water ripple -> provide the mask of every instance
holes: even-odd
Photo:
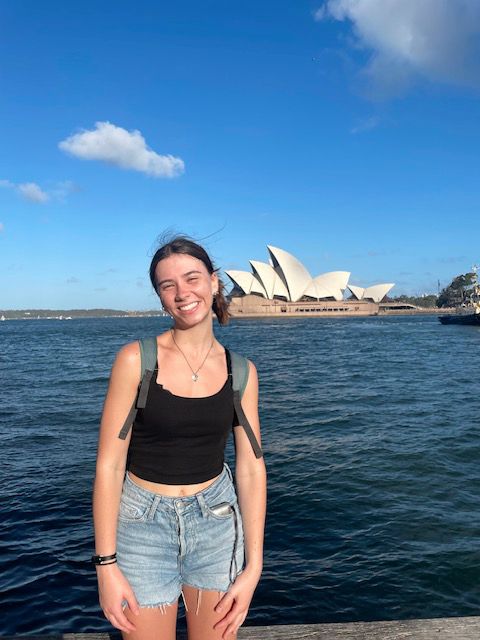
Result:
[[[216,331],[222,343],[250,357],[257,364],[261,386],[260,407],[269,477],[269,495],[264,574],[256,594],[249,620],[253,624],[307,623],[477,614],[479,609],[480,489],[479,389],[474,373],[480,332],[474,328],[442,327],[434,317],[237,321]],[[94,575],[87,561],[92,551],[91,492],[98,423],[111,366],[117,349],[141,336],[156,334],[168,325],[164,319],[132,319],[85,319],[62,323],[54,321],[6,322],[0,325],[0,447],[3,499],[0,505],[0,539],[2,570],[0,577],[2,632],[6,634],[35,634],[109,631],[98,607]]]

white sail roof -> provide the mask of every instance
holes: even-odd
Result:
[[[272,299],[276,296],[280,296],[288,299],[289,296],[287,288],[277,273],[271,265],[260,261],[250,260],[250,263],[255,274],[262,284],[265,290],[268,299]]]
[[[378,303],[382,300],[393,287],[395,283],[386,283],[374,285],[364,288],[348,284],[348,288],[357,299],[368,299]]]
[[[365,289],[361,287],[348,284],[348,289],[350,290],[354,297],[360,300],[363,298],[364,293]]]
[[[317,276],[313,280],[317,286],[324,288],[330,292],[329,297],[334,297],[335,300],[339,301],[343,300],[343,293],[347,286],[348,280],[350,276],[350,272],[344,271],[333,271],[324,273]]]
[[[250,272],[238,270],[229,270],[225,272],[232,282],[247,295],[251,293],[257,293],[267,297],[266,292],[261,282]]]
[[[313,279],[308,286],[304,292],[304,295],[317,299],[321,299],[330,298],[334,297],[334,294],[332,290],[326,288],[321,285],[316,283],[315,279]]]
[[[382,284],[379,284],[368,287],[365,289],[363,297],[365,299],[371,299],[375,302],[381,302],[381,301],[393,287],[395,283],[386,283]]]
[[[310,283],[312,278],[308,271],[300,261],[291,254],[281,249],[268,245],[266,245],[271,256],[275,270],[281,278],[288,290],[289,294],[289,300],[294,301],[300,300]]]

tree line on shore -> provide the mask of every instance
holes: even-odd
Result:
[[[403,295],[392,298],[386,298],[385,301],[404,302],[416,305],[417,306],[427,308],[433,308],[456,307],[461,305],[467,303],[472,293],[474,284],[476,283],[476,275],[473,271],[468,273],[459,275],[453,278],[450,284],[442,289],[438,295],[433,294],[421,296],[409,296]]]
[[[94,308],[96,309],[20,309],[0,310],[0,316],[6,319],[49,319],[53,318],[58,319],[82,318],[95,317],[137,317],[162,316],[165,314],[160,310],[134,311],[117,310],[113,309]]]

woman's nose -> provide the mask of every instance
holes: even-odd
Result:
[[[176,289],[176,298],[179,299],[183,299],[187,292],[187,285],[184,283],[178,283]]]

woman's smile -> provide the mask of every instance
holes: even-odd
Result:
[[[183,312],[188,312],[193,311],[198,307],[199,303],[199,301],[194,301],[183,306],[179,306],[178,309]]]

